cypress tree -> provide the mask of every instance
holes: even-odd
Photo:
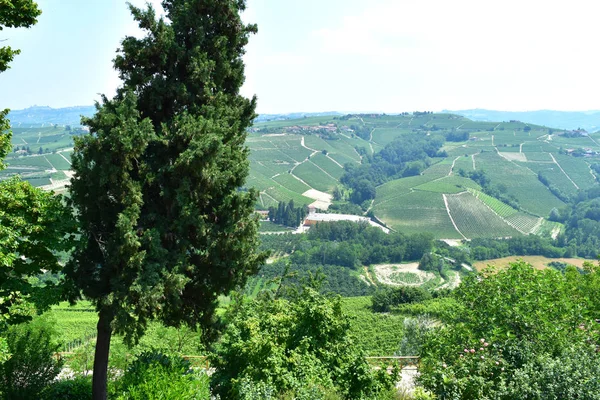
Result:
[[[249,172],[248,149],[245,145],[246,131],[255,117],[256,98],[246,99],[238,93],[244,79],[243,54],[249,35],[256,32],[256,26],[242,24],[239,13],[245,9],[245,0],[166,0],[162,2],[166,17],[158,18],[150,6],[144,10],[130,6],[134,18],[147,35],[142,38],[125,37],[114,64],[124,84],[113,99],[103,98],[95,116],[82,121],[90,128],[90,134],[77,139],[73,156],[72,203],[78,215],[82,237],[66,269],[71,285],[73,299],[82,294],[93,301],[99,314],[98,331],[93,374],[93,399],[105,399],[108,358],[112,333],[124,334],[127,341],[134,344],[143,333],[149,320],[157,319],[170,326],[184,325],[210,327],[218,295],[244,283],[265,259],[265,255],[258,252],[257,223],[252,211],[258,194],[254,191],[240,191]]]

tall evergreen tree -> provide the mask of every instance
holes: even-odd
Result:
[[[83,120],[90,129],[89,135],[77,139],[73,156],[72,203],[78,212],[82,236],[66,271],[72,282],[74,298],[81,293],[93,301],[99,314],[98,335],[94,364],[93,399],[105,399],[108,356],[112,333],[122,333],[133,343],[143,334],[149,320],[158,319],[168,325],[210,326],[218,295],[244,283],[265,259],[265,255],[258,252],[257,223],[253,214],[257,193],[240,191],[249,172],[248,149],[245,145],[246,129],[255,117],[255,98],[249,100],[238,94],[244,79],[243,53],[250,34],[256,32],[256,26],[242,24],[239,13],[245,9],[245,0],[163,0],[166,17],[158,19],[151,6],[144,10],[129,6],[134,18],[147,34],[142,39],[126,37],[114,64],[124,83],[112,100],[104,98],[93,118]]]

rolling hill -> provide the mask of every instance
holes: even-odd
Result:
[[[427,159],[428,166],[420,175],[391,179],[376,188],[376,197],[363,208],[394,230],[410,233],[429,232],[437,238],[456,239],[483,237],[502,237],[526,234],[556,234],[561,226],[546,220],[552,210],[563,206],[566,200],[580,189],[586,189],[598,184],[593,166],[600,161],[600,134],[581,131],[568,131],[515,121],[507,122],[474,121],[456,114],[407,113],[400,115],[365,114],[355,115],[316,115],[293,119],[276,119],[256,122],[248,137],[251,172],[245,186],[257,188],[261,193],[256,208],[267,209],[281,201],[294,200],[295,204],[312,204],[322,209],[333,203],[345,203],[331,200],[336,187],[347,196],[349,191],[339,182],[347,165],[359,166],[396,139],[405,135],[444,136],[460,141],[446,140],[442,148],[444,156]],[[47,126],[14,124],[13,143],[16,151],[10,154],[8,160],[9,168],[1,173],[0,178],[17,173],[38,186],[57,189],[68,180],[72,135],[79,132],[43,123]],[[483,172],[486,187],[475,177]]]

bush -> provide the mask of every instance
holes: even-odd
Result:
[[[44,389],[42,393],[41,400],[92,400],[92,380],[91,376],[77,376],[71,379],[57,380]]]
[[[396,306],[401,304],[416,303],[431,299],[432,295],[426,290],[418,286],[401,286],[392,288],[388,287],[377,290],[372,297],[372,307],[375,312],[389,312],[392,306]]]
[[[57,376],[63,364],[54,357],[60,346],[53,339],[55,332],[49,321],[44,318],[37,318],[32,321],[10,327],[6,333],[6,338],[11,356],[7,361],[0,365],[0,390],[3,399],[38,399],[42,390]]]
[[[426,315],[420,315],[415,318],[408,317],[404,319],[404,333],[399,348],[396,355],[403,356],[411,356],[420,355],[421,349],[427,335],[434,327],[437,322]]]
[[[597,320],[600,288],[600,269],[589,266],[584,275],[569,266],[563,274],[551,269],[539,271],[521,261],[502,271],[489,270],[477,276],[468,276],[452,295],[456,305],[453,315],[447,315],[443,325],[428,334],[422,348],[419,382],[422,386],[442,398],[463,399],[485,398],[492,399],[600,399],[600,383],[597,378],[600,373],[600,358],[597,352],[600,347],[600,337]]]
[[[132,363],[116,386],[117,398],[123,400],[167,399],[190,400],[210,399],[208,377],[203,373],[197,372],[191,369],[189,362],[179,357],[172,357],[156,352],[143,352]]]
[[[264,292],[252,302],[242,303],[230,312],[227,328],[218,347],[211,360],[216,372],[211,376],[211,383],[214,393],[224,399],[266,399],[270,398],[297,399],[378,399],[390,391],[397,375],[387,375],[384,371],[374,372],[365,360],[362,350],[357,347],[349,333],[349,320],[342,312],[340,299],[323,296],[313,287],[304,287],[301,291],[290,293],[290,300],[275,298],[270,292]]]

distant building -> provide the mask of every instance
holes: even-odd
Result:
[[[304,222],[304,226],[307,227],[313,226],[320,222],[349,221],[359,223],[363,222],[380,229],[386,233],[389,233],[389,229],[373,221],[367,217],[360,216],[347,214],[335,214],[319,213],[311,212],[306,218]]]

